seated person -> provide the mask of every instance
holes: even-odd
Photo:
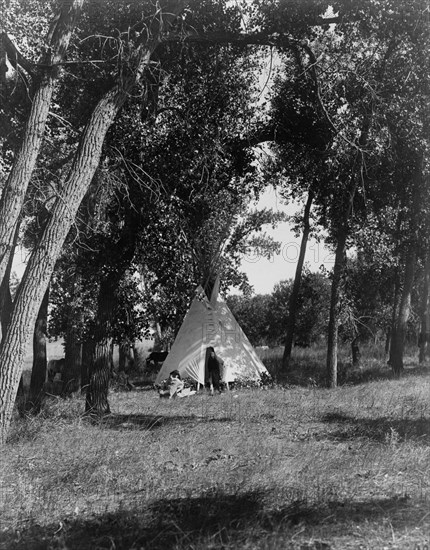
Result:
[[[179,371],[175,370],[170,373],[170,374],[168,379],[163,389],[160,389],[159,392],[160,397],[167,397],[171,399],[181,393],[184,387],[184,383],[181,378]]]

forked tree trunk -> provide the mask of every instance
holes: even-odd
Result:
[[[28,400],[27,401],[27,410],[33,414],[37,414],[40,410],[44,399],[44,387],[47,376],[47,360],[46,339],[49,295],[49,287],[43,298],[36,321],[33,339],[33,362]]]
[[[25,128],[21,146],[15,156],[14,163],[4,188],[0,203],[0,282],[3,281],[10,255],[13,249],[13,237],[21,212],[27,188],[32,175],[44,136],[46,123],[49,113],[54,87],[58,74],[58,66],[64,57],[77,19],[83,4],[83,0],[64,0],[58,13],[51,24],[47,38],[47,53],[42,59],[40,65],[48,67],[39,78],[39,83],[32,99],[30,114]]]
[[[430,298],[429,294],[430,288],[430,254],[428,251],[427,253],[424,265],[423,281],[421,291],[420,302],[420,323],[419,346],[419,363],[422,364],[425,362],[430,339]]]
[[[65,239],[73,222],[77,210],[99,163],[104,138],[126,96],[125,91],[116,87],[103,97],[94,110],[82,137],[77,154],[63,188],[62,196],[55,202],[40,241],[35,247],[28,263],[16,297],[8,329],[2,341],[0,352],[0,364],[2,371],[0,382],[0,440],[4,443],[9,425],[22,367],[23,358],[41,301],[51,278],[55,263],[59,256]]]
[[[95,107],[80,140],[79,146],[68,176],[54,205],[43,233],[30,258],[15,301],[8,329],[3,339],[0,351],[0,444],[5,442],[10,423],[13,407],[22,370],[24,353],[30,339],[37,313],[65,239],[75,218],[76,212],[98,166],[106,134],[136,81],[138,80],[145,66],[149,63],[151,56],[159,41],[159,30],[176,18],[176,14],[182,10],[182,2],[175,2],[176,13],[168,5],[164,13],[157,12],[157,18],[152,19],[154,26],[152,39],[139,52],[135,69],[129,68],[128,76],[116,83],[112,89],[105,94]]]
[[[416,248],[412,243],[408,251],[406,260],[404,280],[397,317],[394,325],[392,329],[392,333],[390,355],[389,363],[393,371],[395,377],[400,377],[404,369],[403,361],[404,351],[404,347],[407,329],[407,323],[410,314],[411,296],[414,278],[416,258]]]
[[[296,268],[292,292],[290,296],[285,346],[283,356],[283,369],[287,370],[289,365],[293,343],[297,313],[297,305],[306,250],[308,240],[310,231],[310,212],[314,196],[314,192],[310,189],[305,207],[303,219],[303,231],[298,262]]]
[[[337,386],[337,364],[338,342],[339,308],[339,300],[343,273],[345,265],[347,231],[345,227],[339,231],[336,248],[331,288],[330,309],[328,330],[327,343],[327,361],[326,365],[327,371],[327,386],[333,388]]]

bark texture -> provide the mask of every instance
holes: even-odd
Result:
[[[86,404],[85,409],[86,413],[94,416],[101,417],[110,413],[110,408],[108,400],[109,383],[111,372],[110,350],[111,346],[111,339],[105,337],[104,341],[97,343],[94,348],[94,352],[90,366],[89,373],[89,382],[86,394]]]
[[[36,90],[33,97],[30,113],[25,128],[21,145],[15,157],[14,163],[4,188],[0,203],[0,281],[3,280],[7,267],[9,257],[13,249],[13,238],[21,212],[27,188],[35,167],[36,162],[42,143],[55,84],[58,74],[57,66],[63,59],[84,0],[64,0],[58,13],[50,27],[47,38],[47,54],[42,57],[40,65],[44,67],[41,73],[36,75]]]

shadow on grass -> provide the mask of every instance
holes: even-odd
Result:
[[[33,550],[45,548],[74,550],[107,549],[130,549],[147,548],[153,550],[200,548],[224,549],[259,547],[259,544],[270,539],[274,548],[299,548],[290,544],[293,536],[297,537],[297,525],[303,537],[312,536],[312,527],[319,525],[324,527],[325,538],[329,538],[332,528],[339,530],[345,529],[353,521],[355,525],[365,521],[367,527],[387,519],[390,527],[389,535],[397,528],[418,526],[422,513],[421,508],[414,506],[405,498],[390,498],[348,503],[337,501],[311,505],[305,501],[294,501],[283,505],[279,502],[274,503],[274,509],[264,505],[264,499],[269,496],[255,491],[242,494],[225,494],[217,490],[199,496],[156,500],[152,503],[133,501],[118,503],[118,511],[84,518],[71,518],[46,526],[33,524],[14,532],[3,532],[0,541],[0,549],[16,550],[23,548]],[[331,548],[329,543],[324,546],[313,546],[305,548]]]
[[[411,440],[427,446],[430,442],[430,420],[425,417],[414,419],[395,419],[384,417],[375,419],[361,418],[356,418],[346,415],[338,413],[330,413],[322,417],[322,421],[337,424],[339,429],[330,433],[328,438],[345,441],[352,440],[359,438],[366,438],[377,442],[394,443]]]
[[[118,430],[153,430],[171,425],[180,426],[192,426],[204,423],[221,422],[229,422],[235,419],[228,416],[222,417],[214,417],[208,416],[206,417],[194,415],[175,415],[169,416],[145,414],[113,414],[96,421],[97,425],[103,428]]]

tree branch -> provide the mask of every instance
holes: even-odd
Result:
[[[6,32],[0,32],[0,39],[1,43],[0,48],[0,54],[1,56],[0,63],[2,66],[6,65],[6,56],[9,61],[15,70],[18,70],[19,66],[25,70],[30,76],[34,76],[34,64],[25,58],[18,49],[12,41]],[[7,69],[3,72],[6,73]]]

